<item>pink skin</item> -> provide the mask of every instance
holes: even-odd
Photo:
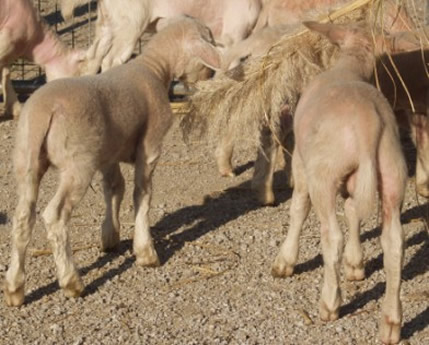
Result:
[[[48,25],[39,18],[30,0],[2,0],[0,3],[0,69],[2,72],[2,89],[10,95],[5,95],[6,103],[6,113],[18,115],[20,107],[13,89],[10,82],[9,73],[5,69],[15,60],[19,58],[25,58],[38,64],[45,67],[48,81],[62,77],[79,75],[80,71],[79,63],[83,58],[83,53],[79,51],[72,51],[58,39],[54,32],[49,29]]]

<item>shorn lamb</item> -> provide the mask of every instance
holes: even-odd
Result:
[[[180,15],[188,15],[198,19],[210,28],[216,41],[221,48],[226,50],[249,35],[257,20],[262,5],[260,0],[237,0],[233,1],[227,0],[129,0],[125,3],[114,0],[98,0],[98,16],[94,41],[88,51],[88,58],[94,73],[101,67],[102,72],[111,67],[125,62],[130,58],[138,40],[151,23],[160,18],[170,18]],[[88,1],[82,0],[61,0],[61,10],[64,18],[68,19],[72,16],[74,8]]]
[[[324,35],[341,48],[339,58],[332,68],[314,78],[304,90],[295,112],[294,119],[295,148],[292,159],[294,188],[290,210],[291,218],[288,234],[272,267],[273,275],[282,277],[291,275],[298,256],[298,240],[300,231],[312,204],[320,221],[321,238],[324,266],[324,281],[321,293],[320,308],[321,319],[326,321],[338,319],[341,300],[339,284],[339,267],[343,250],[343,236],[336,217],[336,195],[341,192],[345,199],[345,212],[350,230],[350,236],[345,248],[345,270],[348,280],[359,280],[364,278],[363,257],[359,239],[360,222],[369,216],[375,205],[377,189],[380,193],[383,220],[381,242],[384,254],[384,265],[386,273],[386,294],[382,309],[380,332],[383,343],[394,344],[399,342],[402,315],[400,297],[401,270],[403,258],[403,235],[400,220],[400,210],[404,196],[407,176],[406,164],[401,148],[396,120],[390,105],[381,92],[369,83],[375,61],[375,56],[391,50],[393,42],[382,36],[376,36],[374,44],[372,34],[356,26],[344,26],[306,22],[307,27]],[[401,42],[396,38],[395,49],[400,49]]]
[[[119,243],[119,211],[124,192],[125,183],[120,171],[119,162],[126,162],[135,164],[134,206],[135,210],[135,228],[133,246],[137,265],[156,266],[160,263],[150,234],[148,214],[151,196],[151,176],[161,152],[161,141],[172,123],[172,113],[168,97],[168,88],[172,78],[181,76],[187,64],[197,59],[212,68],[220,68],[221,62],[219,53],[215,47],[210,30],[205,26],[190,18],[179,18],[158,33],[146,46],[143,54],[131,62],[117,67],[99,75],[76,78],[66,78],[48,83],[34,93],[24,105],[18,125],[14,155],[14,165],[19,198],[13,221],[11,261],[5,280],[4,293],[6,303],[11,306],[20,306],[24,301],[24,286],[25,278],[24,265],[26,249],[30,240],[36,214],[36,204],[40,181],[49,166],[56,167],[59,173],[59,185],[55,195],[46,208],[42,215],[53,251],[60,286],[66,295],[72,297],[79,296],[83,290],[83,284],[73,262],[66,227],[73,209],[84,195],[96,170],[101,171],[103,178],[106,212],[102,228],[102,247],[104,251],[114,249]]]
[[[255,32],[281,26],[287,23],[295,23],[300,20],[305,19],[312,19],[316,18],[322,14],[327,13],[326,9],[330,7],[337,9],[345,4],[354,1],[340,0],[324,0],[316,1],[312,0],[306,1],[271,0],[264,6],[259,19],[255,27]],[[273,176],[275,169],[276,159],[280,145],[284,138],[288,138],[292,128],[283,126],[281,131],[277,131],[273,137],[269,130],[264,129],[261,135],[261,152],[259,152],[255,163],[254,177],[252,183],[252,187],[255,191],[258,199],[261,203],[266,205],[274,203],[275,199],[272,187]],[[414,25],[404,8],[398,7],[393,1],[384,1],[381,9],[374,9],[374,13],[380,11],[382,18],[378,18],[387,32],[409,31]],[[233,147],[233,135],[227,134],[222,140],[216,151],[216,159],[219,172],[224,176],[234,176],[234,170],[232,165]],[[285,100],[291,110],[295,105],[289,100]],[[282,111],[280,118],[287,118],[287,114]],[[283,143],[287,148],[291,144]]]
[[[2,77],[2,88],[5,107],[5,114],[9,115],[18,116],[20,111],[21,107],[11,83],[10,76],[9,65],[18,58],[26,58],[45,68],[47,80],[50,81],[61,77],[76,76],[85,72],[85,68],[84,59],[85,55],[84,51],[77,50],[73,50],[67,47],[49,27],[47,23],[37,15],[31,0],[2,0],[0,3],[0,69]]]

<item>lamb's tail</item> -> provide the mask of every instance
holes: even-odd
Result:
[[[61,8],[61,13],[65,21],[70,20],[73,16],[74,9],[85,4],[90,2],[92,0],[61,0],[60,6]]]
[[[36,116],[37,108],[37,104],[31,104],[31,99],[29,103],[23,106],[16,133],[16,139],[13,157],[15,173],[18,179],[21,177],[29,177],[34,182],[42,177],[40,175],[43,169],[42,165],[47,163],[47,157],[43,154],[46,138],[50,129],[53,116],[53,112],[47,113],[41,113],[41,116]]]

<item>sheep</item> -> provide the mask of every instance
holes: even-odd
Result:
[[[281,130],[276,132],[273,137],[271,132],[265,128],[261,132],[261,148],[256,160],[255,165],[254,176],[252,182],[252,188],[255,192],[259,202],[264,205],[269,205],[274,203],[275,199],[272,184],[276,160],[280,146],[283,140],[290,137],[291,129],[283,126]],[[254,30],[256,32],[261,29],[274,28],[289,23],[293,26],[298,20],[315,18],[331,6],[342,4],[349,1],[339,0],[335,1],[331,0],[325,0],[317,1],[317,5],[313,0],[299,2],[282,0],[270,0],[263,9]],[[397,7],[395,3],[390,1],[384,1],[382,13],[383,19],[383,25],[386,30],[390,32],[406,31],[415,26],[412,22],[405,9]],[[234,176],[234,170],[231,162],[233,153],[233,135],[228,133],[222,139],[215,152],[215,156],[219,172],[223,176]],[[282,118],[293,115],[282,112],[278,116]],[[288,152],[292,144],[283,142]],[[318,8],[309,10],[313,6],[317,6]],[[284,123],[283,119],[280,123]]]
[[[359,280],[364,278],[363,261],[359,238],[360,222],[370,215],[375,203],[378,188],[380,194],[383,221],[381,243],[384,254],[384,265],[386,273],[386,295],[382,308],[380,335],[383,343],[394,344],[399,342],[402,315],[400,297],[401,268],[403,259],[403,235],[400,219],[400,212],[406,188],[407,170],[400,144],[399,133],[392,107],[382,93],[369,83],[372,74],[376,55],[391,51],[393,42],[382,36],[376,36],[374,44],[372,33],[356,26],[346,26],[305,22],[308,28],[324,35],[332,42],[340,46],[340,55],[336,63],[331,68],[315,77],[304,89],[295,111],[293,127],[295,136],[295,147],[292,159],[292,170],[295,183],[290,210],[291,223],[288,233],[272,266],[272,274],[276,277],[291,276],[298,256],[298,240],[300,231],[312,204],[320,221],[321,238],[324,266],[324,279],[320,302],[320,316],[323,321],[338,320],[341,301],[339,283],[339,266],[343,250],[343,236],[336,218],[336,195],[340,192],[345,198],[345,212],[350,230],[349,240],[345,247],[345,270],[348,280]],[[395,49],[401,49],[401,40],[396,36]],[[409,43],[404,41],[406,47]]]
[[[45,68],[47,80],[50,81],[59,78],[69,76],[75,76],[85,73],[84,52],[80,50],[73,50],[68,48],[39,16],[36,12],[31,0],[2,0],[0,3],[0,70],[2,78],[2,88],[5,106],[5,114],[9,115],[18,116],[20,112],[21,106],[19,102],[10,80],[10,71],[8,67],[12,62],[21,57],[31,60]]]
[[[201,1],[191,0],[128,0],[126,4],[113,0],[98,0],[98,17],[94,42],[88,50],[87,54],[93,69],[92,73],[96,73],[101,64],[101,71],[106,70],[111,67],[125,62],[130,58],[138,40],[152,22],[159,18],[169,18],[184,14],[189,15],[201,20],[211,29],[216,40],[222,48],[226,50],[237,42],[248,36],[256,22],[261,8],[261,0],[238,0],[234,1],[224,0],[207,0],[202,7]],[[65,19],[69,19],[72,15],[75,7],[84,3],[84,0],[61,0],[61,12]],[[237,13],[241,14],[237,18]]]
[[[35,220],[35,209],[40,181],[49,166],[57,167],[59,175],[59,184],[56,193],[45,209],[42,216],[53,251],[60,286],[67,297],[76,297],[82,293],[83,285],[72,259],[66,228],[73,209],[83,197],[95,172],[100,171],[103,177],[106,213],[102,228],[101,247],[103,251],[113,250],[118,244],[120,225],[118,217],[125,185],[119,166],[120,162],[134,163],[135,167],[134,197],[135,215],[135,228],[133,246],[137,265],[158,266],[160,262],[150,234],[148,214],[151,196],[151,176],[161,152],[162,141],[172,122],[172,113],[168,97],[168,88],[172,78],[180,76],[185,70],[187,64],[197,59],[211,68],[219,69],[221,65],[221,55],[215,47],[210,30],[205,26],[190,18],[181,18],[173,21],[147,44],[142,55],[131,62],[111,69],[99,75],[57,80],[42,86],[26,101],[18,124],[14,156],[14,165],[19,200],[14,215],[12,235],[11,263],[6,274],[4,294],[8,306],[20,306],[24,301],[24,266],[25,254]]]

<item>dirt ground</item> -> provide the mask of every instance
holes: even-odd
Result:
[[[100,231],[104,210],[101,180],[98,174],[70,221],[69,232],[75,260],[86,286],[83,297],[68,300],[58,287],[54,264],[40,215],[53,194],[57,183],[55,171],[49,170],[42,183],[37,210],[37,219],[26,261],[26,298],[23,307],[11,308],[0,302],[0,344],[251,344],[378,344],[378,326],[385,285],[380,237],[379,217],[377,209],[363,227],[361,237],[365,255],[366,278],[360,282],[348,282],[342,277],[341,285],[343,301],[339,320],[326,323],[319,320],[318,305],[323,272],[318,221],[312,211],[303,229],[299,262],[294,275],[286,279],[276,279],[271,276],[271,264],[288,229],[291,191],[286,185],[286,176],[280,168],[275,175],[276,206],[263,208],[254,201],[250,187],[256,148],[239,142],[234,161],[239,176],[232,178],[222,178],[217,173],[213,157],[215,143],[199,140],[184,144],[176,117],[176,121],[166,138],[162,155],[154,175],[152,207],[150,212],[152,232],[162,264],[160,268],[144,268],[136,266],[132,250],[133,222],[132,193],[133,167],[123,164],[122,169],[127,182],[127,190],[121,210],[121,243],[117,252],[104,254],[99,251]],[[406,243],[401,295],[403,312],[402,344],[429,345],[429,246],[428,230],[425,225],[429,212],[427,200],[416,197],[413,174],[414,152],[408,143],[405,148],[410,167],[410,178],[401,218]],[[17,198],[10,157],[14,142],[15,120],[0,121],[0,276],[4,276],[9,263],[11,222]],[[347,237],[340,199],[338,216]]]

